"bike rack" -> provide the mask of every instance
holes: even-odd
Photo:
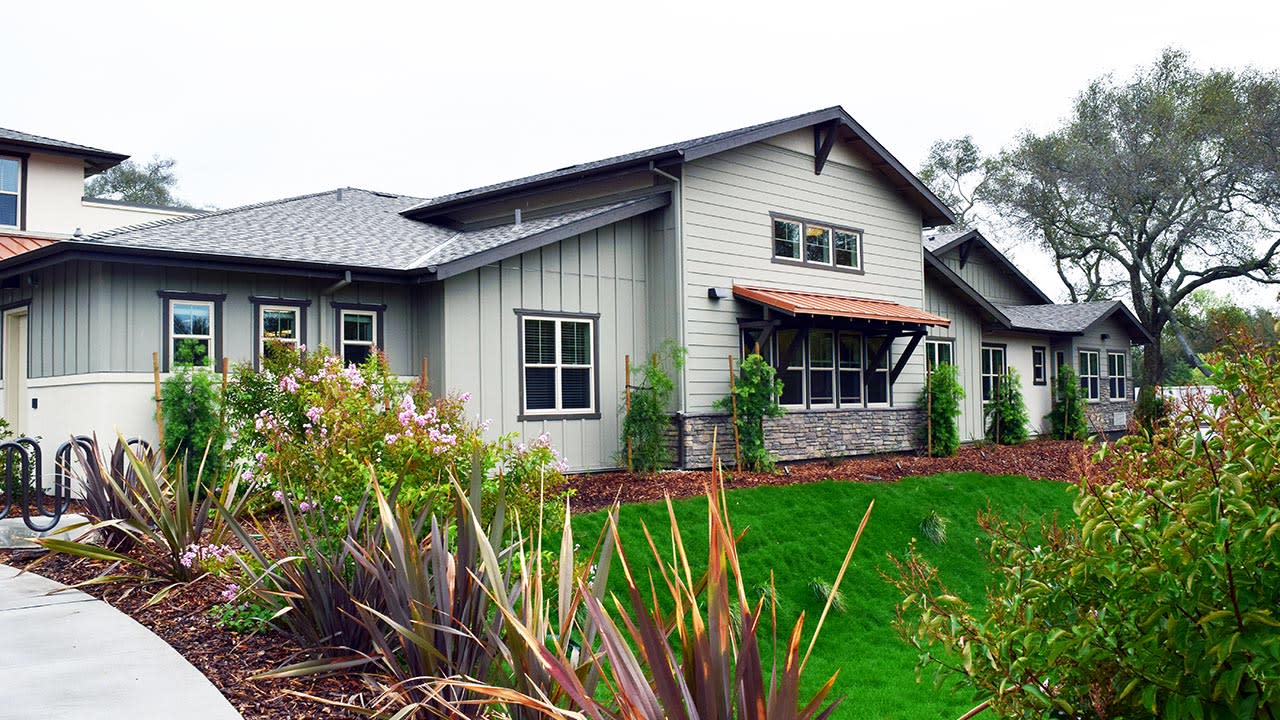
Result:
[[[45,532],[56,527],[70,503],[70,480],[66,475],[55,475],[51,507],[46,507],[46,494],[40,474],[42,466],[42,452],[38,441],[27,436],[0,443],[0,459],[3,463],[4,503],[0,511],[0,516],[7,516],[15,504],[21,508],[24,524],[33,532]]]

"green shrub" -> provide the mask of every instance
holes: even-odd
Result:
[[[221,476],[224,465],[223,460],[226,441],[226,434],[221,414],[221,402],[219,384],[215,374],[203,369],[187,365],[176,367],[173,373],[162,383],[161,410],[163,420],[165,458],[178,460],[186,465],[190,476],[198,475],[196,471],[202,461],[206,466],[206,476]]]
[[[771,472],[775,467],[775,457],[765,446],[763,422],[766,418],[779,417],[786,411],[777,403],[783,389],[782,381],[776,377],[776,372],[760,354],[751,354],[743,360],[731,395],[717,401],[715,406],[724,411],[732,411],[735,397],[736,403],[738,443],[743,469],[750,471]],[[727,444],[727,438],[722,438],[721,442]]]
[[[1053,392],[1053,404],[1049,416],[1051,438],[1063,440],[1071,439],[1082,440],[1088,436],[1088,425],[1085,411],[1086,403],[1075,371],[1069,366],[1064,364],[1059,368]]]
[[[1156,387],[1149,385],[1145,385],[1139,390],[1134,415],[1134,419],[1142,429],[1148,432],[1154,431],[1159,423],[1167,417],[1168,409],[1167,402]]]
[[[992,537],[986,555],[997,573],[987,597],[972,607],[947,590],[927,562],[913,553],[900,563],[897,584],[903,592],[899,629],[923,651],[923,661],[942,668],[942,680],[956,676],[990,701],[999,717],[1196,718],[1272,718],[1280,716],[1280,497],[1275,471],[1280,457],[1280,350],[1271,344],[1217,366],[1218,393],[1174,414],[1151,435],[1130,435],[1099,453],[1107,462],[1090,466],[1076,493],[1073,521],[1032,526],[985,515],[979,520]]]
[[[1028,414],[1022,395],[1020,377],[1015,369],[1009,368],[1000,377],[986,410],[988,426],[987,435],[990,440],[998,444],[1013,445],[1025,442],[1028,438]]]
[[[622,428],[622,454],[626,454],[629,441],[630,457],[622,458],[629,463],[629,470],[650,473],[672,465],[671,449],[667,441],[667,432],[671,425],[668,410],[675,387],[672,375],[664,365],[662,356],[666,355],[674,373],[683,367],[686,349],[666,342],[662,353],[656,354],[645,365],[632,368],[632,374],[641,376],[640,382],[632,387],[630,409],[625,415]]]
[[[965,393],[958,379],[957,367],[948,363],[941,363],[928,375],[925,392],[921,397],[920,405],[926,412],[926,425],[921,428],[921,443],[927,447],[931,444],[932,456],[941,457],[955,455],[960,445],[959,415]]]
[[[946,543],[947,539],[947,527],[949,523],[948,519],[938,514],[936,510],[931,510],[921,522],[919,528],[921,535],[935,545],[942,545]]]

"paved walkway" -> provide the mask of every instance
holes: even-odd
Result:
[[[179,718],[186,720],[240,720],[241,716],[218,690],[174,649],[130,617],[81,591],[67,590],[50,596],[48,592],[65,586],[32,574],[19,575],[16,568],[0,564],[0,686],[11,691],[0,695],[0,719],[45,719],[58,717],[141,720]]]

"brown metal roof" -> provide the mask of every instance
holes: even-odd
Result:
[[[764,305],[792,315],[806,315],[840,317],[896,323],[920,324],[944,327],[950,327],[951,320],[906,305],[880,300],[777,289],[739,286],[734,284],[733,291],[735,297]]]
[[[24,236],[0,235],[0,260],[4,260],[47,245],[53,244],[56,240]]]

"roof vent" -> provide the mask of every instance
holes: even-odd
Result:
[[[520,208],[516,208],[514,211],[514,222],[515,226],[520,226],[522,221],[522,212]]]
[[[339,202],[343,201],[344,192],[343,188],[338,188],[336,192],[336,200]]]
[[[84,233],[80,227],[77,227],[73,233],[73,237],[78,238],[82,237]]]

